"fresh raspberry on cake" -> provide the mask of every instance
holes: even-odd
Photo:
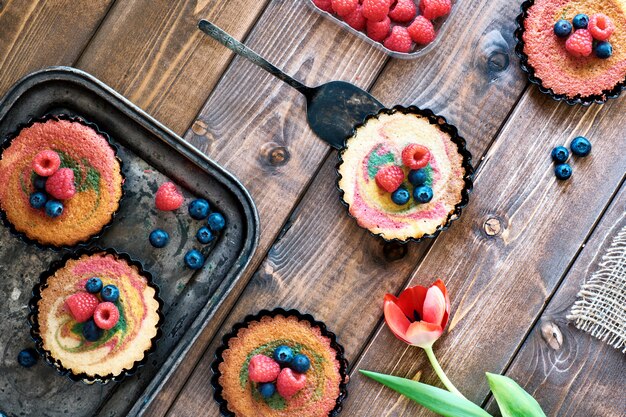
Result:
[[[80,323],[86,322],[93,317],[95,311],[99,304],[99,300],[95,295],[85,292],[80,292],[67,297],[66,304],[71,314],[76,321]]]
[[[277,384],[276,384],[278,393],[284,398],[290,398],[301,390],[306,386],[306,375],[297,373],[289,368],[284,368],[280,373],[277,380]]]
[[[391,20],[403,23],[411,21],[415,17],[416,13],[416,6],[414,0],[397,0],[394,6],[390,10],[388,14]]]
[[[379,22],[388,19],[388,15],[391,3],[390,0],[363,0],[363,14],[366,19],[371,22]]]
[[[375,176],[375,179],[378,186],[386,191],[391,193],[397,190],[404,181],[404,171],[400,167],[396,166],[386,166],[379,169]]]
[[[367,36],[374,40],[378,42],[384,41],[387,37],[389,33],[391,26],[390,18],[386,17],[381,21],[379,22],[367,20],[366,29]]]
[[[68,167],[59,169],[47,179],[45,186],[47,193],[56,199],[65,200],[72,198],[76,194],[76,190],[74,182],[74,171]]]
[[[61,163],[60,158],[57,152],[50,150],[45,150],[38,153],[35,157],[32,163],[32,167],[36,174],[43,177],[48,177],[54,174],[59,168]]]
[[[391,33],[388,38],[384,41],[384,45],[387,49],[398,52],[404,53],[408,53],[411,49],[412,44],[412,40],[407,29],[402,26],[394,26]]]
[[[420,5],[420,9],[421,13],[426,19],[433,20],[445,16],[449,14],[451,10],[451,0],[421,0]]]
[[[335,12],[339,16],[343,17],[353,13],[356,9],[358,4],[358,0],[331,0],[332,7]]]
[[[365,30],[367,21],[363,15],[362,10],[362,5],[359,4],[354,12],[344,17],[344,21],[350,26],[355,29],[361,31]]]
[[[568,38],[565,45],[566,49],[570,54],[575,57],[587,57],[591,55],[593,51],[593,38],[589,30],[585,29],[578,29]]]
[[[418,44],[422,45],[426,45],[430,43],[435,39],[436,35],[434,27],[431,21],[427,19],[422,16],[417,16],[413,23],[407,28],[409,34],[412,40]]]
[[[423,168],[428,165],[431,156],[430,152],[428,148],[422,145],[416,144],[410,144],[403,149],[402,156],[403,164],[407,167],[412,170],[417,170]]]
[[[173,182],[166,182],[161,185],[157,191],[155,197],[155,204],[157,209],[163,211],[172,211],[177,209],[181,207],[184,201],[184,197]]]
[[[607,41],[611,36],[615,30],[615,26],[610,18],[604,14],[599,13],[592,15],[589,21],[588,29],[591,34],[593,38],[599,41]]]
[[[333,11],[332,4],[331,0],[313,0],[313,3],[320,9],[327,12],[332,13]]]
[[[94,313],[94,319],[95,323],[100,329],[107,330],[112,329],[119,321],[120,316],[119,311],[117,307],[114,303],[110,302],[103,302],[98,305]]]
[[[249,379],[254,382],[261,383],[271,382],[276,380],[281,372],[280,365],[273,359],[267,356],[259,354],[251,358],[248,368]]]

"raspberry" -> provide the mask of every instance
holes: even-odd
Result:
[[[396,166],[385,166],[378,171],[375,177],[376,182],[379,187],[390,193],[396,191],[404,181],[404,172],[400,167]]]
[[[417,170],[423,168],[428,165],[431,155],[429,150],[427,147],[417,144],[410,144],[403,149],[402,156],[403,164],[407,167],[412,170]]]
[[[390,0],[363,0],[363,15],[368,21],[373,22],[379,22],[387,19],[389,11],[390,5]]]
[[[313,0],[313,3],[320,9],[327,12],[332,13],[333,11],[331,0]]]
[[[350,26],[355,29],[361,31],[365,29],[367,22],[365,18],[362,13],[362,5],[359,4],[354,12],[344,17],[345,22]]]
[[[609,17],[603,14],[595,14],[591,16],[588,26],[588,29],[591,34],[593,38],[599,41],[607,41],[613,33],[615,29],[615,26]]]
[[[51,150],[45,150],[38,153],[35,157],[32,163],[32,167],[35,173],[43,177],[47,177],[52,175],[59,169],[61,161],[59,155],[55,152]]]
[[[252,357],[249,363],[248,370],[249,379],[254,382],[261,383],[271,382],[277,379],[281,371],[280,365],[273,359],[267,356],[259,354]]]
[[[72,198],[76,192],[74,181],[74,173],[72,169],[68,168],[61,168],[48,178],[45,186],[47,193],[51,195],[54,199],[65,200]]]
[[[180,208],[184,201],[184,197],[177,188],[175,184],[171,182],[166,182],[161,185],[157,191],[155,197],[155,205],[158,210],[167,211],[172,211]]]
[[[416,6],[414,0],[397,0],[396,4],[391,9],[388,15],[391,20],[398,22],[409,22],[415,17],[416,13]]]
[[[118,323],[120,316],[119,310],[114,303],[110,302],[104,302],[99,304],[95,310],[93,317],[96,324],[100,329],[107,330],[112,329]]]
[[[80,292],[67,297],[66,304],[75,320],[80,323],[88,321],[93,315],[99,303],[98,299],[95,295],[84,292]]]
[[[418,16],[414,21],[407,29],[412,40],[418,44],[422,45],[426,45],[430,43],[434,40],[436,36],[434,27],[431,21],[427,19],[422,16]]]
[[[277,384],[276,384],[278,393],[284,398],[290,398],[305,387],[306,383],[306,376],[303,374],[295,373],[292,369],[288,368],[284,368],[280,373],[277,380]]]
[[[589,30],[585,29],[578,29],[568,38],[565,45],[566,49],[572,56],[577,57],[586,57],[590,56],[593,51],[593,38]]]
[[[389,34],[391,23],[389,18],[385,17],[383,21],[377,22],[368,20],[366,26],[366,30],[367,36],[376,41],[381,42],[385,40]]]
[[[357,9],[357,5],[359,4],[358,0],[331,0],[332,7],[337,15],[343,17],[348,15],[352,13]]]
[[[451,10],[451,0],[421,0],[420,5],[420,9],[421,13],[426,19],[433,20],[440,17],[445,16],[449,14]]]
[[[406,28],[401,26],[394,26],[391,35],[384,41],[384,45],[387,49],[403,53],[407,53],[411,50],[412,42],[411,38]]]

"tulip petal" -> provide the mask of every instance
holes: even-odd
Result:
[[[411,344],[406,337],[406,333],[411,323],[397,304],[392,299],[386,296],[383,308],[384,312],[385,322],[395,336],[406,343]]]
[[[423,308],[423,321],[430,323],[436,324],[441,326],[446,310],[446,301],[444,295],[438,286],[433,285],[428,289]]]
[[[443,332],[442,327],[436,324],[421,321],[419,322],[415,322],[411,324],[406,332],[406,338],[410,344],[423,348],[429,347],[440,337]]]
[[[444,295],[446,306],[444,317],[442,318],[441,325],[441,326],[444,330],[446,326],[449,318],[450,306],[450,300],[449,298],[447,289],[444,283],[441,279],[439,279],[433,283],[433,285],[439,287],[439,288],[442,292]]]
[[[415,318],[414,312],[418,313],[421,321],[423,310],[423,305],[427,292],[427,288],[422,286],[414,286],[406,289],[399,296],[397,303],[406,316],[413,319],[410,321],[415,321],[414,316]]]

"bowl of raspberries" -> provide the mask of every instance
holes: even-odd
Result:
[[[402,58],[415,58],[430,51],[445,29],[447,21],[455,4],[455,0],[306,0],[314,9],[375,46],[392,56]]]

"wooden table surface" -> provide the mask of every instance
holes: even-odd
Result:
[[[444,278],[451,294],[452,312],[449,327],[434,349],[451,379],[468,398],[495,412],[483,372],[503,373],[512,377],[537,398],[548,416],[626,416],[626,368],[623,354],[573,327],[565,318],[581,284],[594,268],[601,249],[625,220],[626,196],[626,97],[586,108],[556,103],[528,83],[515,58],[513,33],[520,0],[463,0],[436,50],[416,60],[394,60],[308,9],[303,0],[53,0],[0,0],[0,94],[26,73],[51,65],[73,65],[101,79],[235,174],[250,191],[258,207],[262,225],[261,243],[249,269],[148,411],[147,416],[219,416],[212,398],[210,363],[221,336],[247,314],[278,306],[309,312],[339,335],[351,365],[351,381],[343,416],[424,416],[433,414],[358,374],[356,369],[368,369],[439,384],[420,349],[405,346],[382,323],[382,300],[385,293],[399,293],[404,287]],[[195,27],[200,17],[211,20],[291,74],[311,85],[331,80],[347,80],[369,90],[386,105],[403,104],[431,108],[458,126],[473,154],[476,168],[475,190],[461,219],[436,240],[403,246],[387,244],[369,235],[347,216],[335,188],[336,152],[314,135],[305,122],[305,101],[298,93],[201,34]],[[592,156],[575,162],[571,181],[557,182],[548,153],[554,146],[568,143],[576,135],[587,135],[594,144]]]

